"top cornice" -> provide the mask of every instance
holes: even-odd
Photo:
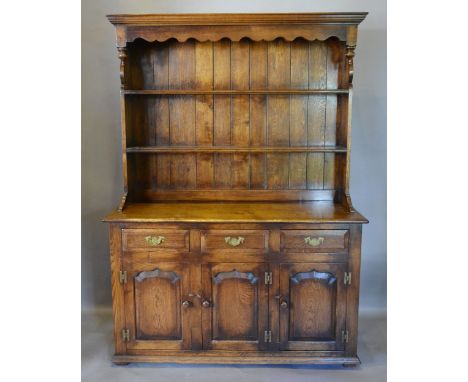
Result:
[[[237,13],[218,13],[204,14],[200,13],[190,14],[116,14],[107,16],[108,20],[115,25],[163,26],[181,26],[234,25],[265,25],[272,24],[276,25],[287,24],[309,24],[334,25],[338,24],[347,25],[357,25],[363,21],[367,15],[367,12],[350,12],[348,13],[252,13],[247,14]]]

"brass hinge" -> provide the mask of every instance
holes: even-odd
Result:
[[[349,334],[348,330],[342,330],[342,342],[344,343],[348,343],[349,335]]]
[[[130,337],[129,336],[130,332],[129,334],[129,329],[123,329],[122,332],[122,339],[124,342],[128,342]]]
[[[344,272],[344,285],[351,285],[352,275],[351,277],[351,272]]]
[[[264,334],[264,342],[267,343],[271,343],[271,331],[265,331]]]
[[[265,272],[265,284],[268,285],[272,285],[272,272]]]
[[[127,271],[120,271],[119,274],[119,279],[120,283],[127,283]]]

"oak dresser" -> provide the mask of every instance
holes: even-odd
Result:
[[[115,351],[113,363],[145,362],[287,364],[291,363],[357,365],[357,334],[362,224],[368,221],[353,208],[349,194],[353,65],[358,26],[367,13],[307,13],[299,14],[184,14],[112,15],[107,17],[116,28],[121,86],[122,159],[124,191],[119,208],[104,219],[109,224]]]

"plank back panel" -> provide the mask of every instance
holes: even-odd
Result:
[[[290,99],[290,142],[291,146],[302,146],[307,145],[307,130],[308,108],[308,96],[292,95]],[[291,42],[291,87],[299,89],[307,89],[309,85],[308,71],[309,55],[309,43],[301,39]],[[307,189],[307,153],[292,153],[289,157],[289,189]]]
[[[254,95],[250,97],[250,146],[265,146],[267,142],[267,97],[264,95]],[[250,50],[250,89],[258,89],[267,88],[267,73],[268,67],[267,62],[268,46],[266,42],[262,41],[261,42],[251,43]],[[251,189],[265,189],[267,184],[266,169],[266,154],[250,154],[250,185]]]
[[[272,96],[268,96],[267,119],[267,144],[272,146],[285,145],[289,145],[289,118],[290,114],[289,105],[289,96],[277,95]],[[290,84],[290,44],[281,39],[278,39],[268,43],[268,88],[275,89],[288,88]],[[267,154],[267,167],[268,189],[288,189],[288,154]]]
[[[127,147],[235,147],[320,147],[342,145],[344,132],[340,130],[341,116],[340,105],[346,105],[337,94],[251,95],[153,95],[126,95],[127,117]],[[290,42],[280,38],[273,41],[252,41],[246,38],[234,43],[227,39],[212,42],[200,42],[190,39],[182,43],[175,40],[150,43],[139,39],[129,45],[129,71],[128,88],[147,90],[211,90],[337,89],[342,83],[344,44],[336,39],[310,42],[300,38]],[[158,192],[175,195],[177,190],[190,191],[192,200],[197,200],[198,193],[213,190],[213,199],[222,199],[233,190],[242,190],[246,200],[261,200],[257,190],[278,190],[278,201],[285,190],[294,195],[304,195],[303,190],[334,190],[343,183],[339,169],[343,154],[334,152],[256,153],[220,153],[215,151],[191,153],[128,153],[129,180],[129,199],[133,201],[151,201]]]
[[[214,65],[213,86],[215,90],[229,89],[231,84],[231,42],[225,39],[214,43],[213,52]],[[231,98],[228,96],[221,95],[214,97],[214,145],[218,146],[231,145],[231,133],[230,129],[231,113]],[[230,188],[231,184],[231,180],[229,170],[231,166],[231,155],[214,154],[214,160],[215,166],[214,170],[215,178],[215,188],[223,189],[224,188]]]
[[[248,95],[240,95],[238,96],[233,96],[231,106],[232,113],[231,118],[231,144],[237,146],[248,146],[250,139],[250,118],[249,102],[250,100]],[[239,42],[231,42],[231,89],[236,90],[249,89],[249,81],[250,67],[249,63],[250,45],[249,40],[244,39]],[[250,184],[249,169],[249,159],[248,154],[233,154],[231,165],[231,187],[234,189],[248,189]]]
[[[213,146],[213,96],[209,95],[198,95],[196,98],[196,145]],[[213,86],[213,42],[196,42],[195,51],[196,81],[196,89],[212,90]],[[196,162],[197,188],[204,189],[212,189],[214,180],[214,171],[213,154],[197,154]]]
[[[169,98],[170,118],[169,124],[170,132],[170,144],[178,146],[191,145],[195,145],[195,97],[179,96]],[[176,89],[193,88],[195,84],[195,41],[189,41],[183,44],[174,41],[170,44],[169,51],[169,89]],[[192,189],[196,187],[196,159],[194,154],[171,155],[171,188]]]

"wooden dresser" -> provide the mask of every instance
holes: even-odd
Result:
[[[122,156],[124,192],[119,208],[104,219],[109,224],[115,351],[113,362],[240,363],[260,364],[301,363],[358,365],[357,340],[361,231],[367,220],[352,207],[349,190],[353,61],[359,24],[367,13],[306,13],[302,14],[250,14],[112,15],[107,18],[116,26],[121,85]]]

